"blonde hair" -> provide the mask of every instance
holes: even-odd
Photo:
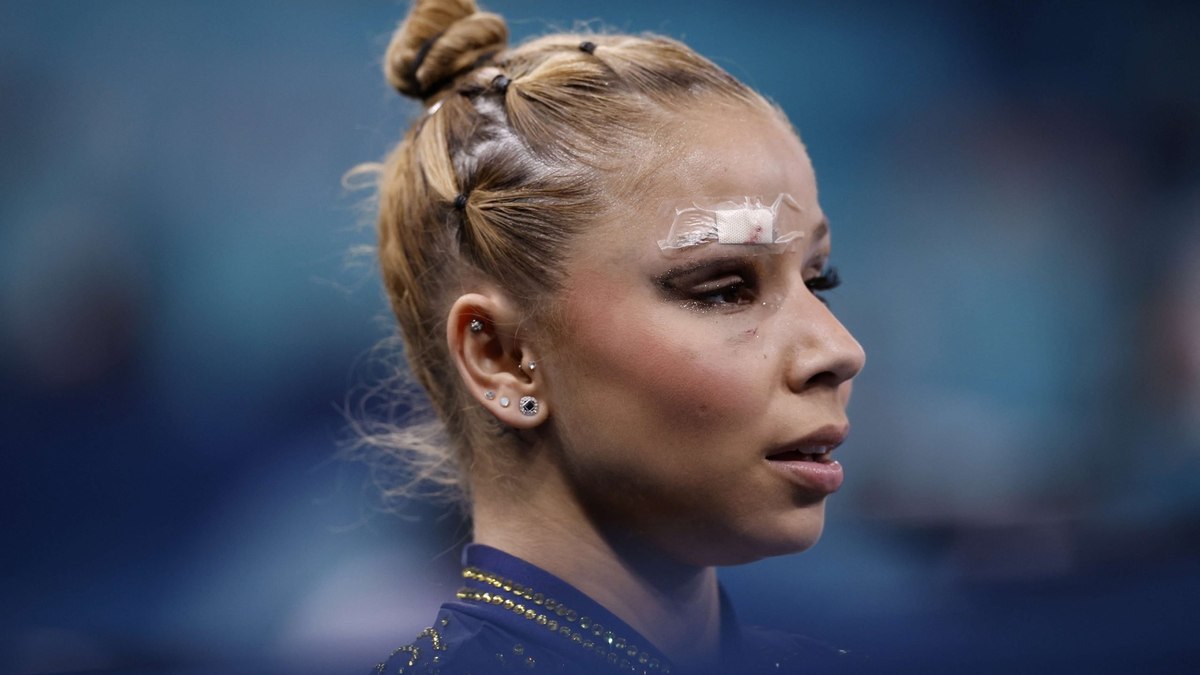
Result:
[[[565,256],[575,235],[599,221],[614,206],[626,205],[638,178],[621,169],[634,145],[699,103],[722,102],[771,110],[764,98],[679,42],[655,35],[555,34],[507,50],[508,28],[500,16],[478,10],[474,0],[417,0],[393,36],[384,61],[385,78],[400,93],[423,101],[426,108],[382,166],[377,165],[379,255],[384,285],[401,330],[410,372],[426,393],[436,419],[409,419],[406,424],[363,427],[362,445],[379,450],[390,477],[407,466],[406,478],[384,490],[390,496],[407,496],[423,486],[444,495],[469,498],[463,475],[479,448],[520,443],[516,434],[504,434],[495,419],[474,402],[461,385],[445,340],[447,312],[452,301],[474,282],[487,281],[502,289],[536,326],[553,314],[549,298],[563,285]]]

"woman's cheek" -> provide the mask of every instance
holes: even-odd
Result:
[[[592,339],[574,339],[571,357],[584,382],[597,394],[602,387],[613,405],[643,418],[650,417],[674,432],[693,432],[732,422],[742,423],[760,406],[767,363],[757,321],[746,315],[725,316],[699,313],[618,287],[608,288],[607,279],[597,276],[584,286],[610,297],[624,297],[624,302],[591,303],[586,296],[573,295],[568,301],[568,317],[580,335],[591,335]]]
[[[759,392],[764,391],[762,350],[755,345],[731,344],[729,338],[710,326],[695,325],[663,332],[662,327],[645,333],[631,346],[633,372],[616,372],[616,377],[636,384],[645,405],[653,407],[657,414],[678,422],[687,429],[708,428],[717,423],[743,422],[760,403]]]

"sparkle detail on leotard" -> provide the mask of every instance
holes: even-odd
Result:
[[[455,596],[460,600],[497,606],[544,627],[618,669],[629,672],[658,673],[671,673],[671,668],[666,661],[606,629],[602,624],[593,622],[589,616],[580,616],[578,612],[567,607],[554,598],[549,598],[531,588],[474,567],[467,567],[462,572],[463,579],[479,582],[493,590],[460,589]]]

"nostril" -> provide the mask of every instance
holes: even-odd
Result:
[[[806,384],[810,387],[836,387],[845,379],[831,371],[826,370],[817,373],[810,377]]]

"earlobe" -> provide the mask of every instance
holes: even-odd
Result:
[[[447,345],[463,385],[472,398],[505,425],[514,428],[533,428],[545,421],[548,415],[546,403],[538,397],[541,377],[532,342],[519,333],[523,318],[500,293],[465,293],[452,304],[447,317]]]

